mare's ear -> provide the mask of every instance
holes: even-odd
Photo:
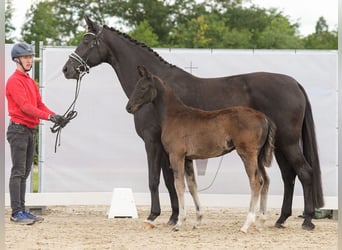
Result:
[[[148,77],[149,75],[149,73],[147,69],[143,66],[137,66],[138,73],[140,77]]]
[[[84,18],[87,24],[88,28],[88,32],[92,32],[96,34],[97,34],[100,29],[100,25],[99,27],[95,22],[93,22],[86,14]]]

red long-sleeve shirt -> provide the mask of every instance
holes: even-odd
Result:
[[[11,121],[23,124],[30,128],[35,128],[39,123],[41,119],[48,120],[50,114],[56,114],[48,108],[42,101],[40,93],[38,87],[35,82],[28,74],[24,73],[19,70],[17,70],[8,78],[6,86],[6,96],[8,103],[8,110]]]

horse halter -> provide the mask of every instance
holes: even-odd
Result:
[[[87,63],[86,61],[87,59],[85,60],[75,52],[74,52],[70,54],[69,57],[79,63],[79,65],[76,69],[79,74],[79,79],[81,79],[85,74],[89,73],[90,67]],[[99,32],[96,34],[92,32],[88,32],[83,36],[90,35],[95,36],[95,44],[98,49],[99,40],[99,36],[102,32],[103,28],[101,28]]]

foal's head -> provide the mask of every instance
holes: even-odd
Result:
[[[129,113],[133,113],[133,114],[139,110],[143,105],[152,102],[157,96],[157,87],[155,83],[155,81],[159,81],[159,79],[151,73],[144,67],[142,66],[137,67],[140,78],[135,86],[135,87],[130,97],[127,106],[126,104],[126,109]]]

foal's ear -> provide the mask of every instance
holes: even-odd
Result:
[[[149,77],[150,75],[147,69],[143,66],[139,66],[141,65],[137,66],[138,73],[140,77]]]
[[[93,22],[86,14],[84,18],[87,24],[88,28],[88,32],[92,32],[96,34],[97,34],[100,29],[100,27],[94,22]]]

